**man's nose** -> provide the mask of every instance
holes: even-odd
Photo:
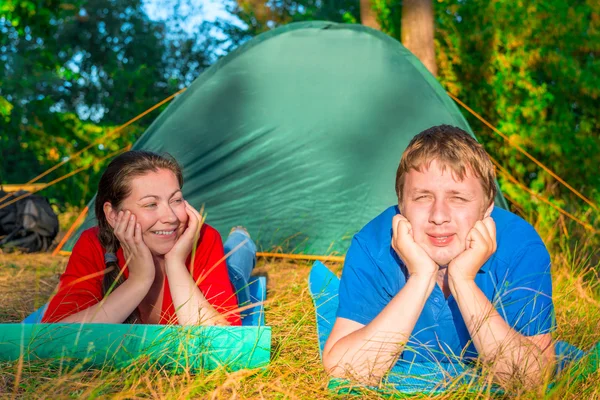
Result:
[[[435,199],[433,203],[432,207],[430,211],[429,222],[439,225],[450,221],[450,211],[448,206],[444,200],[440,199]]]

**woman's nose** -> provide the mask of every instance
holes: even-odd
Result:
[[[173,223],[177,221],[178,220],[177,216],[175,212],[170,204],[168,204],[163,207],[162,206],[161,220],[164,222]]]

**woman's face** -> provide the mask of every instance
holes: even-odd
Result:
[[[136,221],[141,225],[142,237],[146,245],[155,256],[162,256],[169,252],[186,227],[188,219],[180,186],[176,176],[171,170],[161,169],[156,172],[149,172],[144,175],[133,178],[131,182],[131,193],[123,200],[118,209],[112,209],[107,218],[112,227],[119,211],[129,211],[135,215]]]

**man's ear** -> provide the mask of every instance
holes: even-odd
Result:
[[[495,205],[494,201],[492,201],[492,202],[485,212],[483,218],[485,218],[490,217]]]
[[[118,210],[115,209],[110,202],[105,202],[103,206],[103,210],[108,223],[114,229],[115,226],[118,213]]]

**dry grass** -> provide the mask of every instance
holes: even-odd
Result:
[[[261,260],[255,272],[268,276],[268,302],[265,307],[267,324],[272,327],[272,352],[270,365],[262,370],[246,370],[229,373],[223,370],[209,371],[194,375],[185,373],[176,375],[164,370],[145,370],[134,365],[125,371],[64,369],[60,371],[42,363],[21,365],[17,362],[0,364],[0,397],[35,398],[168,398],[289,398],[293,399],[342,398],[327,391],[328,380],[321,367],[315,323],[315,314],[306,283],[311,264]],[[556,336],[586,349],[600,339],[600,289],[597,275],[586,266],[577,265],[577,259],[554,259],[555,302],[558,328]],[[18,322],[48,300],[66,263],[66,258],[46,255],[0,255],[0,322]],[[552,395],[546,395],[543,388],[521,394],[520,398],[600,398],[600,371],[579,382],[572,382],[565,377]],[[488,398],[486,394],[469,392],[467,387],[455,392],[442,395],[436,398]],[[378,393],[366,390],[359,398],[380,398]],[[341,265],[329,265],[338,273],[341,269]]]

